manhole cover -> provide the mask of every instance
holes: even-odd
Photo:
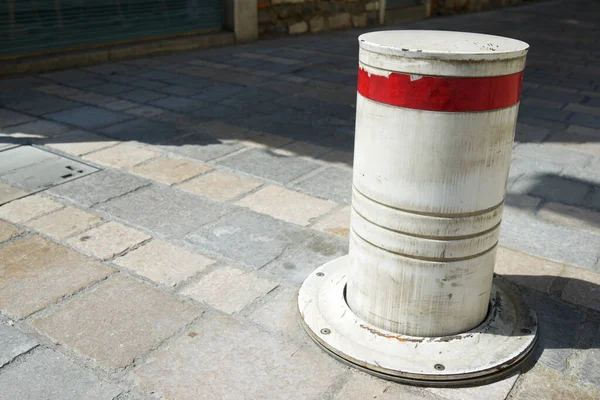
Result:
[[[15,186],[30,192],[37,192],[89,174],[98,171],[98,169],[89,165],[31,146],[21,146],[16,148],[0,151],[0,180],[13,186]]]

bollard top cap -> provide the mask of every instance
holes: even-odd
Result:
[[[474,33],[450,31],[416,30],[390,30],[384,31],[371,32],[359,36],[359,43],[361,48],[377,53],[415,58],[433,58],[441,60],[497,60],[524,57],[530,45],[522,41],[498,36]]]
[[[523,41],[497,36],[483,34],[449,31],[415,30],[387,30],[367,33],[359,36],[360,54],[360,62],[368,66],[388,70],[416,74],[450,76],[493,76],[513,74],[523,70],[529,45]]]

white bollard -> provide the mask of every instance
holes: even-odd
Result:
[[[322,266],[306,280],[299,294],[299,309],[307,330],[317,342],[345,361],[390,378],[418,382],[462,383],[466,379],[486,379],[516,367],[531,351],[538,333],[535,313],[509,294],[500,281],[493,283],[494,262],[516,123],[527,44],[517,40],[471,33],[432,31],[382,31],[360,35],[360,43],[352,212],[349,255]]]

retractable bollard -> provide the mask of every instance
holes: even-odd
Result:
[[[493,273],[507,179],[515,130],[527,44],[517,40],[480,34],[436,31],[382,31],[360,35],[360,45],[352,208],[349,254],[321,266],[306,279],[299,293],[298,304],[302,322],[313,339],[336,358],[384,378],[421,385],[444,386],[470,384],[496,379],[518,367],[531,353],[537,337],[537,315],[508,289]]]

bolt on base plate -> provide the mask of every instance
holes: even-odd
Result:
[[[486,383],[499,379],[517,369],[532,353],[537,337],[538,326],[536,313],[509,290],[501,280],[495,277],[493,282],[490,301],[490,310],[485,320],[473,330],[460,334],[442,337],[417,337],[402,335],[380,329],[364,321],[349,308],[345,299],[346,277],[348,266],[348,255],[325,264],[313,272],[304,282],[299,292],[298,305],[302,323],[313,340],[331,355],[345,363],[382,378],[410,384],[428,386],[465,386]]]

